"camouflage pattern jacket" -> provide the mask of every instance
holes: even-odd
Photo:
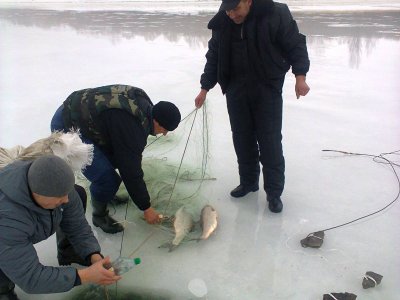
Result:
[[[153,104],[148,96],[142,89],[126,85],[111,85],[95,88],[85,89],[73,92],[64,102],[63,119],[65,127],[68,128],[80,129],[81,133],[98,145],[103,145],[107,143],[101,133],[99,118],[100,114],[106,110],[111,109],[122,109],[135,117],[139,120],[145,131],[149,134],[151,122],[151,112]]]
[[[139,209],[144,210],[150,207],[150,197],[145,183],[143,179],[142,160],[142,154],[146,145],[149,134],[153,134],[152,103],[150,99],[144,91],[135,87],[124,85],[112,85],[102,87],[77,91],[71,94],[64,103],[63,117],[65,128],[71,128],[80,129],[83,137],[92,141],[108,158],[111,164],[118,170],[131,198]]]

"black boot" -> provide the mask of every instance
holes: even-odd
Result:
[[[259,190],[259,186],[258,183],[255,183],[251,185],[245,185],[241,184],[231,191],[230,194],[233,197],[237,198],[242,197],[246,195],[250,192],[254,192]]]
[[[93,212],[92,213],[92,221],[94,226],[99,227],[104,231],[104,232],[113,234],[124,230],[123,226],[111,217],[109,216],[109,212],[107,209],[107,203],[102,202],[92,199]]]
[[[57,258],[60,266],[61,265],[71,265],[72,263],[76,263],[85,266],[90,266],[90,263],[83,259],[78,255],[76,253],[73,247],[68,240],[63,232],[59,229],[56,231],[57,247]]]
[[[269,202],[268,206],[270,211],[274,213],[279,213],[281,212],[283,208],[283,204],[279,196],[267,196],[267,201]]]
[[[15,286],[15,284],[11,283],[10,284],[0,287],[0,300],[19,300],[14,290]]]

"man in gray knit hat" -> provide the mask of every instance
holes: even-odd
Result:
[[[100,252],[100,246],[85,218],[82,203],[74,187],[75,180],[73,172],[65,161],[55,155],[45,155],[33,161],[17,161],[7,166],[0,171],[0,299],[18,299],[14,291],[15,284],[28,293],[55,293],[67,291],[78,285],[86,283],[105,284],[112,284],[121,278],[113,272],[102,267],[109,262],[109,257],[104,259]],[[50,237],[57,229],[61,229],[67,236],[79,256],[91,266],[87,268],[78,270],[73,267],[59,267],[45,266],[40,263],[37,254],[33,245]]]

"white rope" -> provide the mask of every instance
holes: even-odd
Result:
[[[373,281],[374,283],[374,288],[377,284],[377,281],[372,277],[366,274],[364,277],[364,278],[368,280],[369,279]]]
[[[322,240],[324,239],[320,237],[315,235],[312,233],[308,236],[310,237],[314,237],[319,239]]]
[[[339,300],[337,298],[330,293],[328,295],[332,297],[334,300]]]

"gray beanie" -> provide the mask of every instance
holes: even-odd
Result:
[[[28,184],[32,192],[43,196],[52,197],[61,197],[67,195],[74,187],[75,180],[73,171],[67,163],[62,159],[54,155],[44,155],[33,161],[28,171]]]

